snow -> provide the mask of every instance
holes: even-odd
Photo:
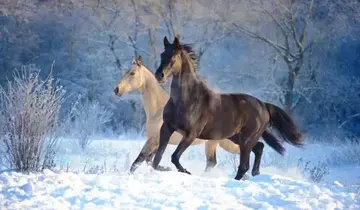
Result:
[[[231,209],[352,209],[360,209],[360,205],[356,187],[345,187],[341,185],[319,186],[307,182],[294,180],[278,175],[260,175],[240,182],[226,177],[212,178],[186,175],[175,172],[153,172],[130,175],[124,172],[117,174],[101,174],[95,175],[79,173],[57,173],[47,172],[43,174],[35,174],[25,175],[5,172],[0,175],[0,205],[8,209],[143,209],[157,209],[161,208],[184,209],[218,209],[222,208]]]
[[[319,145],[313,145],[303,151],[289,147],[286,157],[276,156],[270,149],[266,149],[261,167],[261,175],[238,181],[233,179],[235,172],[227,153],[218,148],[218,166],[210,172],[204,172],[205,162],[204,145],[193,146],[188,149],[180,160],[193,175],[182,174],[175,171],[165,172],[155,171],[144,163],[133,175],[128,174],[127,170],[144,143],[144,139],[139,140],[103,140],[95,141],[87,152],[82,152],[73,147],[74,142],[68,141],[63,142],[64,148],[60,150],[61,156],[57,161],[58,169],[54,171],[46,170],[41,173],[24,174],[13,172],[4,172],[0,174],[0,209],[150,209],[360,209],[360,184],[359,166],[351,165],[337,167],[331,166],[328,175],[319,183],[313,183],[296,165],[296,158],[301,156],[323,160],[329,158],[325,154],[331,154],[331,147],[327,148],[326,152],[310,157],[315,151],[319,151]],[[174,168],[170,162],[170,155],[175,150],[175,146],[169,146],[160,164]]]

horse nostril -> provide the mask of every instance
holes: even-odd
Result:
[[[119,91],[119,88],[117,86],[114,90],[115,95],[118,95]]]
[[[163,72],[164,71],[159,71],[161,70],[157,71],[156,70],[155,77],[159,83],[163,83],[165,78],[165,76]]]
[[[164,76],[163,72],[160,72],[156,74],[156,78],[159,80],[163,79],[164,77]]]

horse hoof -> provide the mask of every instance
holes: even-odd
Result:
[[[135,170],[136,172],[137,167],[131,167],[129,171],[127,172],[130,174],[134,174]]]
[[[156,170],[161,171],[171,171],[172,169],[170,167],[158,166],[157,166]]]
[[[169,167],[162,167],[162,171],[171,171],[173,170]]]
[[[258,171],[252,171],[252,176],[256,176],[260,174],[260,172]]]
[[[181,170],[179,170],[179,172],[184,173],[191,175],[191,173],[185,169]]]
[[[205,168],[204,172],[212,172],[210,171],[214,168],[210,167],[206,167],[208,168]]]
[[[235,178],[235,180],[248,180],[249,178],[246,174],[242,176],[238,176],[238,174]]]

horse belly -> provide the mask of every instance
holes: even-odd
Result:
[[[174,132],[171,136],[169,142],[169,144],[174,145],[178,145],[180,142],[182,138],[182,135],[180,133],[176,132]]]
[[[214,130],[204,130],[198,137],[199,139],[216,140],[220,140],[227,139],[234,135],[236,132],[213,129]]]
[[[174,145],[178,145],[180,142],[183,136],[183,135],[178,132],[174,132],[171,136],[169,142],[169,144]],[[195,145],[202,144],[206,142],[206,140],[204,140],[196,138],[192,144],[190,145]]]
[[[159,142],[160,134],[160,130],[163,123],[163,120],[160,118],[156,119],[149,120],[146,124],[146,132],[147,138],[156,138],[155,142]],[[183,137],[182,134],[176,131],[171,135],[171,136],[169,140],[169,144],[174,145],[178,145]],[[205,143],[206,140],[199,139],[195,139],[192,145],[196,145],[200,144]]]
[[[199,138],[203,139],[208,139],[217,140],[226,139],[231,137],[237,133],[239,133],[241,129],[241,125],[240,121],[235,119],[234,120],[232,116],[227,116],[221,115],[223,116],[214,116],[209,118],[209,119]]]

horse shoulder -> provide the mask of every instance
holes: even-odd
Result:
[[[176,107],[172,99],[169,99],[164,108],[162,116],[164,117],[161,119],[167,120],[171,120],[174,116],[176,109]]]
[[[217,110],[221,104],[221,94],[214,92],[213,93],[209,93],[208,102],[210,109],[211,110]]]

